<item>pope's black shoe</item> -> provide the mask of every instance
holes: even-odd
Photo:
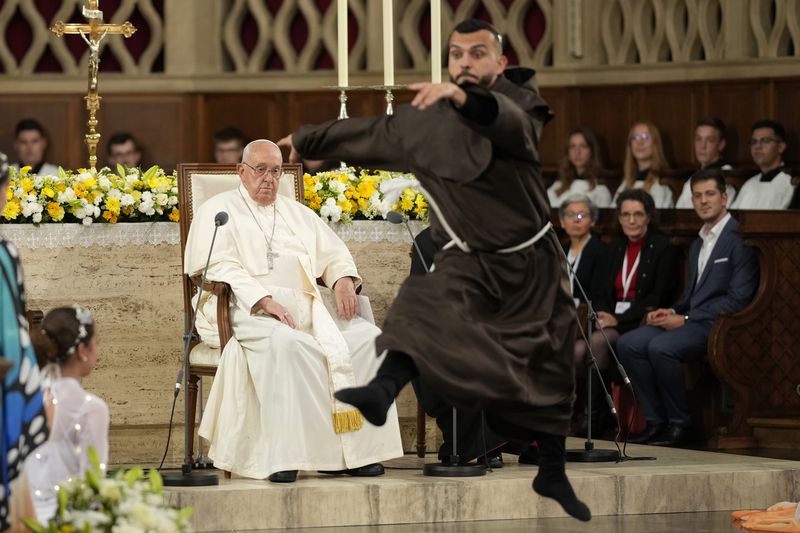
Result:
[[[627,437],[627,442],[633,444],[649,444],[651,440],[663,432],[665,426],[659,425],[652,425],[648,424],[642,432],[638,434]]]
[[[356,468],[343,470],[329,471],[319,471],[319,473],[330,475],[349,475],[355,477],[374,477],[384,475],[385,471],[383,465],[379,463],[373,463]]]
[[[687,427],[670,424],[667,428],[650,440],[648,444],[656,446],[677,447],[687,444],[689,440],[689,428]]]
[[[297,470],[288,470],[286,471],[281,471],[271,474],[268,478],[269,482],[280,483],[288,483],[295,482],[297,478],[298,472]]]

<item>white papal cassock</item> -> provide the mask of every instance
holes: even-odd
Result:
[[[184,269],[190,276],[202,272],[210,245],[216,212],[227,211],[231,220],[219,229],[207,279],[228,282],[232,288],[231,318],[234,337],[224,348],[199,431],[211,443],[209,455],[217,467],[248,477],[262,478],[281,470],[335,470],[358,467],[403,455],[396,410],[393,405],[384,427],[371,426],[354,408],[333,398],[334,391],[367,383],[375,374],[383,357],[376,357],[374,341],[380,330],[359,316],[348,322],[338,319],[332,291],[317,286],[316,279],[321,278],[328,287],[345,275],[361,282],[347,246],[314,212],[294,200],[278,196],[273,206],[259,207],[241,185],[237,189],[216,195],[200,206],[195,215],[187,242]],[[204,294],[198,314],[197,329],[205,343],[218,346],[215,297]],[[263,312],[252,313],[253,305],[268,294],[288,309],[298,326],[295,331]],[[278,255],[269,269],[268,242]]]

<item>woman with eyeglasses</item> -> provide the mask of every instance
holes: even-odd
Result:
[[[620,335],[639,326],[647,311],[669,306],[675,298],[678,282],[678,251],[670,242],[668,237],[658,232],[654,222],[657,213],[653,197],[642,189],[629,189],[621,192],[617,199],[617,213],[623,236],[610,247],[606,278],[594,304],[597,315],[597,326],[603,328],[609,341],[614,345]],[[601,369],[609,367],[609,350],[601,331],[594,331],[591,341],[594,355]]]
[[[655,207],[661,209],[674,207],[673,193],[670,187],[659,182],[661,175],[668,167],[664,152],[660,133],[656,126],[650,122],[643,121],[635,123],[629,132],[625,158],[623,180],[616,192],[614,198],[616,202],[622,191],[634,188],[641,188],[652,196],[655,203]]]
[[[596,137],[590,129],[583,127],[578,127],[570,132],[564,155],[560,164],[558,178],[547,191],[551,207],[560,207],[568,196],[578,193],[583,194],[590,198],[596,206],[602,208],[611,207],[611,195],[609,189],[604,185],[598,183],[599,175],[602,170]]]
[[[569,274],[571,290],[576,306],[586,302],[583,292],[593,302],[600,294],[607,278],[608,260],[608,247],[598,236],[591,233],[598,217],[598,208],[586,194],[569,194],[559,207],[560,222],[570,240],[564,246],[568,261],[571,267]],[[604,400],[597,376],[593,374],[592,421],[596,437],[613,427],[613,419],[604,407]],[[575,347],[576,380],[580,389],[586,387],[586,342],[578,337]],[[584,410],[581,426],[575,432],[579,435],[585,435],[588,415]],[[603,370],[607,367],[608,357],[604,357],[602,363],[598,358],[598,363]],[[592,347],[595,352],[605,348],[601,346]]]

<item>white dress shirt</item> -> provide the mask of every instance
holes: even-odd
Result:
[[[695,283],[699,281],[702,276],[705,267],[716,243],[725,226],[731,218],[731,214],[727,213],[723,218],[707,231],[705,224],[700,230],[698,234],[702,241],[702,245],[698,257],[698,267],[697,276]]]

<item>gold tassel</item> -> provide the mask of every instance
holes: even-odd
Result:
[[[358,409],[352,409],[346,411],[333,413],[333,420],[334,430],[336,434],[358,431],[363,427],[363,417]]]

